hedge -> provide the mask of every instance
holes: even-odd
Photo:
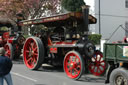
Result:
[[[100,44],[100,40],[102,36],[99,34],[92,34],[90,35],[89,36],[89,40],[90,40],[96,45]]]

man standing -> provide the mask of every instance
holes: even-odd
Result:
[[[0,85],[4,85],[4,79],[5,79],[8,85],[13,85],[11,76],[10,71],[12,67],[12,62],[9,58],[5,56],[5,49],[4,48],[0,48]]]

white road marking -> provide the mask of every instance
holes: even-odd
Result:
[[[32,81],[37,82],[37,80],[33,79],[23,75],[19,74],[20,73],[11,72],[11,74],[24,78]]]

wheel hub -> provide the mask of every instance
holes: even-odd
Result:
[[[91,47],[89,47],[88,50],[90,52],[92,52],[94,49]]]
[[[117,77],[115,83],[116,81],[116,85],[126,85],[127,83],[127,81],[123,76],[119,76]]]
[[[96,66],[100,66],[100,62],[96,62]]]
[[[29,54],[30,58],[32,55],[32,51],[30,51]]]
[[[29,55],[31,58],[34,54],[34,51],[31,49],[30,48]]]
[[[71,69],[73,69],[77,67],[77,64],[75,63],[71,63]]]

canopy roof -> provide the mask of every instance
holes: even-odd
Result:
[[[4,26],[9,27],[13,27],[13,23],[12,25],[11,19],[10,21],[8,18],[1,18],[0,16],[0,27]]]
[[[46,26],[54,26],[63,24],[67,24],[67,22],[71,22],[75,20],[76,21],[79,23],[83,22],[83,14],[79,12],[70,12],[72,13],[67,13],[53,16],[40,18],[38,19],[25,20],[20,22],[19,23],[20,26],[28,25],[39,24],[44,24]],[[95,24],[97,20],[96,19],[96,18],[91,15],[90,14],[88,18],[89,20],[89,24]]]

